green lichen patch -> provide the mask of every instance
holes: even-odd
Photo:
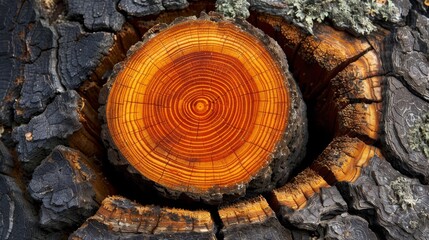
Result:
[[[315,21],[321,23],[325,18],[329,18],[337,27],[351,29],[354,33],[363,35],[368,34],[377,29],[372,20],[381,20],[393,22],[399,21],[399,9],[390,1],[384,4],[371,0],[317,0],[284,0],[290,8],[287,14],[291,16],[294,22],[300,25],[310,32],[312,32],[313,24]]]
[[[414,198],[412,189],[411,188],[412,181],[410,179],[403,177],[398,177],[397,179],[391,182],[390,186],[393,191],[394,191],[395,197],[391,198],[392,202],[401,206],[404,211],[408,207],[413,207],[417,204],[417,199]]]
[[[216,3],[216,11],[222,13],[225,17],[229,17],[233,18],[237,17],[246,18],[250,16],[249,9],[250,4],[245,0],[217,0]]]
[[[421,151],[428,159],[429,157],[429,112],[422,117],[421,121],[416,122],[416,124],[410,129],[408,141],[409,144],[411,149],[415,151]]]

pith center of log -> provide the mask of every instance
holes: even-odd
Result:
[[[133,48],[133,52],[124,63],[111,84],[106,107],[106,119],[109,131],[115,146],[127,161],[145,178],[171,191],[181,192],[196,196],[213,193],[242,195],[251,180],[260,180],[259,187],[274,187],[281,177],[271,179],[272,171],[278,171],[281,175],[291,171],[292,165],[282,163],[283,168],[271,169],[270,164],[288,161],[289,150],[288,145],[294,133],[290,129],[291,121],[305,121],[303,114],[291,109],[298,102],[302,103],[294,82],[287,70],[287,66],[284,54],[275,42],[246,22],[237,23],[214,16],[204,16],[198,19],[183,19],[151,31],[144,41]]]

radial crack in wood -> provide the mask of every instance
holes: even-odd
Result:
[[[108,127],[110,146],[114,148],[143,176],[165,190],[170,197],[183,193],[194,199],[218,204],[225,194],[241,196],[246,192],[246,187],[266,191],[285,181],[292,170],[302,158],[306,139],[305,105],[300,97],[300,93],[287,69],[285,55],[273,40],[243,20],[226,20],[216,15],[203,15],[199,19],[185,18],[173,22],[170,26],[162,25],[149,31],[142,42],[134,46],[128,59],[119,65],[106,86],[105,107],[101,109]]]
[[[308,36],[300,45],[293,66],[293,72],[299,84],[305,99],[311,99],[320,94],[327,84],[337,73],[345,68],[349,64],[371,49],[371,45],[363,38],[357,38],[345,32],[336,30],[326,25],[318,25],[315,29],[314,36]]]
[[[215,239],[215,228],[209,212],[203,211],[191,211],[179,209],[167,208],[162,208],[158,206],[143,206],[122,197],[114,196],[105,199],[96,214],[88,219],[83,225],[70,236],[71,240],[86,239],[98,239],[101,237],[104,239],[121,238],[144,239],[170,239],[174,240],[187,239],[191,240],[204,239]]]
[[[263,197],[259,197],[248,200],[226,207],[219,208],[219,215],[223,225],[221,232],[225,240],[242,239],[242,240],[261,239],[285,240],[292,239],[291,232],[280,224],[276,217],[274,212]]]

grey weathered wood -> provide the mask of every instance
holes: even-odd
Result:
[[[41,163],[35,170],[29,185],[29,192],[34,199],[42,203],[40,211],[40,225],[44,228],[57,230],[65,230],[75,228],[79,226],[89,217],[95,213],[100,205],[102,199],[108,195],[110,186],[95,166],[89,159],[80,152],[60,145],[54,148],[50,155],[45,159]]]
[[[0,239],[8,240],[25,239],[42,239],[42,232],[38,229],[37,214],[32,205],[26,200],[22,191],[14,179],[10,177],[0,174]]]
[[[324,239],[341,240],[353,239],[360,240],[376,240],[378,239],[376,235],[368,226],[368,222],[363,219],[363,218],[345,213],[337,216],[331,220],[326,221],[322,224],[324,231],[322,235]]]
[[[270,218],[263,223],[247,224],[233,226],[221,230],[225,240],[233,240],[237,239],[244,240],[261,240],[265,239],[278,240],[293,240],[292,235],[290,231],[282,226],[276,218]]]
[[[75,89],[81,85],[95,70],[95,68],[99,65],[102,58],[107,55],[114,42],[113,34],[105,32],[85,33],[79,23],[64,22],[56,26],[59,36],[58,63],[58,73],[64,86],[68,89]]]
[[[0,141],[0,174],[10,175],[12,173],[14,165],[13,158],[8,148],[4,145],[2,141]]]
[[[74,19],[78,20],[82,19],[85,27],[92,31],[98,31],[102,30],[111,31],[119,31],[122,27],[125,21],[125,17],[120,13],[117,10],[116,6],[119,0],[112,0],[108,1],[100,0],[91,1],[79,0],[66,0],[66,5],[67,17],[70,19]]]
[[[28,122],[31,118],[33,116],[42,112],[58,91],[63,90],[55,70],[56,66],[56,44],[57,38],[50,27],[45,27],[39,20],[27,35],[26,40],[28,43],[28,53],[30,57],[29,62],[25,64],[22,78],[23,80],[20,96],[16,101],[14,105],[15,121],[20,122]]]
[[[404,176],[397,171],[384,159],[373,157],[368,166],[362,170],[361,176],[354,183],[343,182],[338,184],[340,190],[347,201],[351,209],[361,214],[368,220],[373,228],[382,233],[386,239],[429,239],[429,233],[428,215],[429,211],[429,185],[423,185],[416,179],[412,179]]]
[[[0,73],[0,124],[8,126],[11,126],[13,121],[13,105],[16,98],[18,98],[23,79],[24,62],[29,60],[25,52],[26,46],[25,40],[29,29],[30,23],[34,24],[36,17],[33,7],[34,7],[30,1],[0,1]]]
[[[422,121],[424,114],[429,113],[429,103],[414,95],[398,80],[393,77],[389,77],[387,81],[386,96],[384,114],[384,125],[383,130],[384,134],[383,141],[384,147],[388,155],[388,161],[392,162],[393,166],[409,176],[418,176],[424,183],[429,183],[429,168],[428,159],[422,149],[412,149],[411,145],[412,141],[425,141],[418,136],[415,136],[411,133],[416,124]]]
[[[406,85],[412,89],[413,93],[429,101],[429,62],[428,58],[429,54],[429,44],[427,28],[429,21],[428,17],[421,15],[414,11],[410,11],[411,21],[408,26],[400,27],[396,29],[388,40],[388,45],[392,46],[391,53],[385,59],[385,65],[399,78],[403,80]]]
[[[306,206],[302,209],[294,210],[284,206],[280,208],[278,213],[282,220],[298,228],[303,230],[316,231],[320,225],[320,224],[333,217],[347,211],[347,204],[342,197],[338,191],[336,187],[330,187],[328,188],[321,188],[320,192],[312,196],[307,202]]]
[[[139,17],[152,15],[156,15],[160,13],[165,10],[175,10],[182,9],[188,7],[189,3],[185,0],[140,0],[136,1],[132,0],[120,0],[118,5],[119,9],[126,12],[129,15]]]
[[[82,125],[79,121],[79,116],[77,111],[80,97],[75,91],[71,90],[60,94],[56,97],[52,103],[48,105],[44,112],[32,118],[28,124],[24,124],[14,128],[12,136],[17,143],[17,150],[19,159],[26,170],[31,172],[40,162],[45,157],[49,154],[54,147],[60,144],[66,144],[66,140],[68,136],[80,129]]]

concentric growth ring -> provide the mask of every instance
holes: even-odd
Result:
[[[278,143],[283,137],[287,128],[290,105],[289,83],[283,68],[278,63],[263,42],[232,22],[224,20],[216,22],[209,19],[183,21],[172,25],[149,39],[134,51],[118,73],[111,87],[106,108],[106,117],[109,131],[116,147],[129,163],[145,177],[169,189],[195,194],[202,193],[214,188],[230,188],[250,181],[265,167],[271,162]]]

